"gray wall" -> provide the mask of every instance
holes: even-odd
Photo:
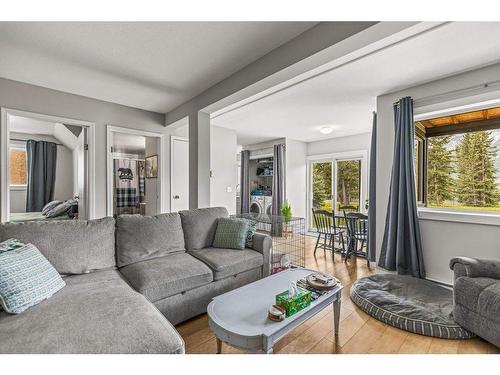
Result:
[[[95,123],[95,148],[96,152],[95,159],[95,192],[96,200],[95,205],[97,218],[106,216],[106,124],[167,134],[167,130],[164,126],[165,116],[161,114],[155,113],[71,94],[10,80],[0,79],[0,106],[8,108],[93,122]]]
[[[307,155],[309,156],[333,153],[338,153],[342,152],[364,150],[369,151],[370,145],[371,133],[364,133],[350,136],[335,138],[311,142],[307,144]]]
[[[57,148],[56,174],[54,200],[66,200],[73,197],[73,172],[74,168],[73,163],[73,151],[62,145],[58,145]],[[10,212],[15,213],[25,212],[26,204],[26,190],[14,190],[10,189]],[[30,135],[23,133],[10,132],[11,138],[22,139],[24,140],[31,139],[39,141],[47,141],[56,143],[60,143],[58,140],[51,136],[37,135]]]
[[[234,130],[219,127],[212,125],[210,131],[210,168],[212,172],[212,176],[210,179],[210,206],[222,206],[227,208],[230,214],[236,214],[236,187],[238,183],[237,178],[237,138]],[[231,191],[227,191],[229,187]]]
[[[466,98],[448,98],[446,103],[432,104],[428,103],[427,108],[418,107],[418,101],[425,103],[422,99],[437,95],[442,95],[456,90],[460,90],[484,83],[498,80],[500,73],[500,64],[484,68],[450,77],[378,97],[377,102],[378,121],[377,142],[377,251],[379,255],[384,231],[386,211],[389,192],[389,185],[393,156],[394,129],[393,110],[393,103],[401,97],[410,96],[416,101],[415,114],[428,112],[431,108],[435,110],[449,108],[454,105],[478,102],[483,99],[495,97],[500,99],[500,93],[488,93]],[[425,266],[427,271],[427,278],[448,283],[452,283],[452,273],[448,267],[449,260],[455,256],[466,256],[482,258],[500,259],[499,241],[500,237],[500,226],[490,225],[484,225],[420,219],[421,231]]]

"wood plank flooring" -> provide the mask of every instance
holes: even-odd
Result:
[[[359,278],[376,272],[368,268],[365,260],[361,258],[351,258],[346,264],[337,253],[333,262],[330,251],[325,253],[319,248],[316,257],[313,256],[314,244],[314,238],[306,237],[306,267],[333,274],[340,279],[344,286],[342,297],[340,332],[336,340],[333,334],[333,314],[331,309],[327,308],[317,315],[297,328],[277,343],[274,348],[274,354],[299,354],[310,353],[321,354],[376,353],[381,354],[404,353],[444,353],[449,354],[466,353],[475,354],[500,353],[500,349],[489,343],[479,338],[468,340],[447,340],[423,336],[403,331],[373,319],[358,308],[350,301],[349,292],[351,284]],[[211,354],[216,353],[216,341],[208,325],[207,316],[203,314],[179,325],[176,327],[185,341],[187,354]],[[243,352],[224,343],[221,351],[226,354],[239,353]]]

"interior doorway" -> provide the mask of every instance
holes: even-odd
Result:
[[[94,124],[89,122],[23,111],[2,108],[1,129],[1,205],[1,221],[38,221],[45,220],[90,219],[94,218],[94,147]]]
[[[122,214],[137,214],[149,216],[165,212],[162,189],[164,175],[164,163],[162,158],[164,154],[163,134],[113,126],[107,126],[107,215],[115,217]]]

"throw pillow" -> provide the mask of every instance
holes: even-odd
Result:
[[[213,247],[218,248],[240,249],[241,250],[245,248],[245,242],[247,238],[248,228],[249,223],[248,220],[233,218],[219,218],[217,224]]]
[[[57,206],[63,203],[63,202],[58,200],[54,200],[46,204],[42,209],[41,213],[44,215],[48,212],[53,209]]]
[[[18,314],[50,297],[65,286],[65,283],[59,274],[55,269],[34,245],[28,244],[21,247],[0,253],[0,304],[7,313]]]
[[[9,239],[5,241],[1,242],[0,243],[0,253],[18,248],[24,246],[24,243],[23,243],[16,239],[12,238]]]
[[[66,201],[62,203],[47,211],[45,214],[46,217],[51,218],[56,217],[62,215],[68,211],[71,207],[72,205],[71,201]]]
[[[253,238],[256,232],[257,228],[257,222],[252,220],[248,220],[249,223],[247,235],[245,246],[247,248],[253,248]]]

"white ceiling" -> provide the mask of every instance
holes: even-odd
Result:
[[[500,22],[461,22],[448,24],[355,61],[239,108],[213,118],[212,124],[237,130],[239,144],[244,145],[266,141],[285,136],[290,138],[307,142],[369,132],[372,124],[372,111],[376,109],[376,96],[412,86],[500,60],[500,50],[498,43],[500,32]],[[329,135],[321,135],[318,130],[323,126],[333,126],[334,132]]]
[[[0,77],[16,80],[63,91],[162,113],[166,113],[310,28],[317,24],[312,22],[154,22],[52,23],[48,22],[30,23],[0,22]]]

